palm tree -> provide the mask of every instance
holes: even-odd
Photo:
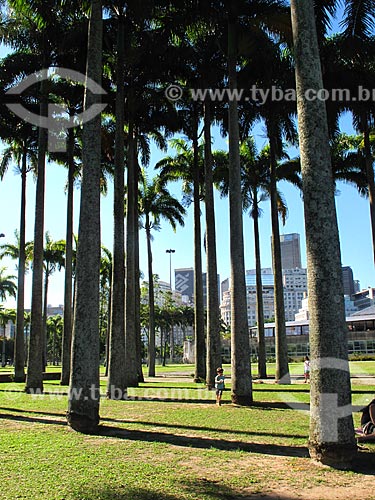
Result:
[[[217,271],[216,240],[215,217],[213,185],[213,160],[211,146],[211,106],[208,100],[204,104],[205,167],[205,203],[206,225],[206,237],[205,241],[206,245],[207,267],[207,341],[207,367],[206,382],[209,389],[214,387],[217,368],[222,364],[221,353],[220,320]]]
[[[16,318],[16,311],[13,309],[3,309],[1,306],[0,311],[0,323],[2,324],[3,328],[2,352],[2,355],[1,366],[4,367],[6,366],[6,327],[9,321],[15,322]]]
[[[81,131],[70,128],[67,133],[67,145],[66,152],[59,152],[50,155],[53,160],[60,164],[64,165],[68,170],[68,175],[66,188],[67,194],[66,217],[65,256],[64,269],[65,267],[64,286],[64,313],[62,347],[62,356],[61,385],[68,385],[70,374],[71,348],[73,316],[73,260],[75,260],[74,237],[73,233],[74,191],[74,184],[80,174],[81,164],[80,160],[82,153],[79,141]],[[68,109],[71,116],[78,114],[81,110],[83,95],[75,89],[67,88],[64,86],[62,90],[64,97],[64,103]],[[105,190],[106,184],[103,175],[103,190]]]
[[[43,365],[45,366],[47,362],[46,356],[47,354],[47,320],[48,298],[48,292],[49,280],[51,276],[58,268],[59,272],[65,263],[64,257],[66,245],[65,241],[61,240],[54,242],[51,238],[50,234],[47,230],[45,234],[44,261],[44,294],[43,317],[44,348]]]
[[[269,197],[269,158],[264,149],[258,157],[256,148],[253,138],[250,138],[241,143],[240,152],[240,157],[242,166],[243,184],[242,188],[243,192],[243,202],[245,210],[250,210],[250,215],[253,220],[254,236],[256,279],[257,320],[258,330],[258,374],[259,378],[267,378],[264,324],[263,291],[261,273],[261,262],[259,232],[259,219],[261,212],[260,203]]]
[[[151,234],[151,230],[160,230],[161,219],[169,222],[174,231],[176,231],[177,223],[184,227],[184,222],[183,217],[186,213],[184,208],[169,192],[162,183],[160,178],[156,177],[149,183],[146,173],[143,171],[139,194],[139,213],[144,219],[143,226],[146,231],[148,263],[149,287],[149,347],[148,356],[149,376],[155,377],[155,333],[154,310],[154,291],[152,265]]]
[[[194,211],[194,299],[195,321],[195,373],[194,380],[198,382],[206,379],[206,357],[204,325],[203,286],[202,275],[201,242],[200,204],[202,185],[202,172],[204,167],[203,160],[203,145],[198,146],[197,119],[196,113],[193,108],[191,122],[191,133],[194,138],[192,142],[192,148],[190,148],[187,142],[182,139],[176,139],[171,141],[171,146],[178,152],[174,157],[168,156],[157,163],[155,168],[160,169],[160,176],[165,182],[170,181],[176,181],[181,179],[183,183],[184,201],[187,205],[191,203],[191,197],[193,197]]]
[[[52,363],[54,366],[58,364],[58,361],[61,357],[62,333],[63,333],[63,317],[60,315],[56,315],[54,316],[50,316],[47,320],[47,358],[52,359]]]
[[[17,286],[14,281],[17,277],[13,275],[6,275],[6,267],[0,267],[0,301],[6,301],[7,297],[11,297],[16,298]]]
[[[95,432],[99,422],[99,407],[100,399],[99,376],[99,292],[100,252],[100,178],[101,146],[100,141],[101,117],[99,113],[95,118],[83,125],[83,167],[80,214],[77,260],[77,273],[76,277],[77,287],[73,333],[72,360],[72,371],[70,381],[70,392],[67,416],[69,425],[75,430],[86,433]],[[98,0],[92,0],[89,30],[86,75],[100,85],[102,72],[102,2]],[[100,96],[91,94],[86,88],[85,93],[85,109],[89,109],[93,104],[100,104]]]
[[[25,350],[24,327],[24,276],[28,269],[28,262],[31,258],[32,250],[32,242],[25,243],[25,212],[26,206],[24,202],[21,209],[21,237],[15,230],[16,244],[5,244],[1,245],[0,259],[7,256],[18,261],[17,296],[17,305],[16,326],[15,343],[14,366],[14,380],[17,382],[24,382],[25,378]],[[21,198],[25,199],[25,190],[24,180],[21,181],[23,185]],[[24,164],[23,162],[22,173],[22,177],[24,174]]]
[[[101,337],[103,333],[103,328],[102,323],[106,323],[105,344],[105,376],[108,376],[109,366],[110,335],[111,321],[112,296],[113,262],[112,252],[102,245],[101,252],[100,279],[101,300],[100,307],[100,323],[99,330]],[[105,320],[105,315],[107,319]]]
[[[312,457],[324,463],[346,465],[351,462],[357,452],[351,406],[350,372],[348,363],[347,344],[340,251],[329,146],[329,137],[325,104],[321,100],[309,101],[305,99],[307,89],[321,90],[323,85],[314,12],[314,4],[312,0],[299,1],[291,0],[294,47],[296,62],[297,97],[304,202],[308,277],[310,324],[311,378],[309,451]]]
[[[25,365],[24,328],[24,279],[26,268],[26,258],[25,239],[26,225],[25,221],[26,215],[26,180],[27,173],[31,170],[35,170],[36,164],[36,153],[35,134],[29,124],[22,124],[21,126],[11,127],[6,134],[11,134],[6,138],[2,137],[6,142],[10,143],[9,147],[4,150],[0,168],[0,179],[2,179],[12,159],[17,163],[21,178],[21,197],[20,220],[20,230],[19,243],[17,253],[18,262],[17,311],[15,341],[14,368],[14,380],[22,383],[25,379],[25,373],[24,369]]]
[[[114,171],[114,237],[113,248],[111,304],[110,310],[111,314],[109,329],[109,343],[107,343],[108,357],[107,367],[108,371],[107,396],[111,398],[125,397],[126,391],[126,364],[124,363],[125,353],[125,254],[124,246],[125,240],[124,215],[124,203],[125,189],[124,185],[125,139],[124,131],[125,115],[125,90],[124,86],[125,76],[125,38],[126,22],[124,5],[123,1],[110,2],[111,11],[116,19],[117,33],[115,66],[116,84],[116,96],[115,111],[116,117],[115,136]]]
[[[231,340],[232,392],[231,397],[233,403],[246,405],[252,403],[252,392],[250,354],[249,334],[247,316],[243,232],[241,185],[241,173],[239,147],[239,126],[237,101],[231,100],[229,104],[228,118],[229,134],[229,202],[230,224],[230,249],[231,271]],[[227,2],[228,14],[228,68],[229,90],[234,91],[237,86],[238,22],[238,0],[234,2]]]

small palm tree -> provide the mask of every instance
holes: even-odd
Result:
[[[16,318],[16,311],[13,309],[6,309],[0,308],[0,324],[1,324],[3,328],[2,350],[1,363],[2,367],[6,367],[6,327],[9,321],[15,322]]]
[[[58,364],[58,361],[61,357],[62,337],[63,327],[63,317],[60,315],[56,315],[48,318],[47,321],[47,329],[48,339],[47,346],[50,359],[52,359],[52,363],[54,366]]]
[[[55,242],[51,238],[50,234],[47,230],[45,234],[44,261],[44,294],[43,317],[44,347],[44,365],[46,364],[47,344],[47,318],[48,296],[49,279],[56,269],[61,270],[65,263],[65,249],[66,245],[65,241],[61,240]]]
[[[0,300],[5,301],[9,297],[16,298],[17,286],[14,281],[18,278],[13,275],[6,275],[6,267],[2,267],[0,270]]]
[[[139,190],[139,213],[142,218],[142,225],[146,232],[148,261],[149,289],[149,349],[148,353],[149,359],[149,376],[155,376],[155,333],[154,310],[154,293],[152,263],[152,254],[151,243],[152,239],[151,230],[160,230],[161,219],[169,222],[175,232],[177,224],[184,226],[184,222],[183,217],[186,212],[183,206],[173,197],[162,183],[160,177],[156,177],[149,183],[145,172],[143,172]]]

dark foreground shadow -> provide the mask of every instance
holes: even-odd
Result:
[[[365,444],[360,444],[360,450],[357,456],[350,469],[353,472],[366,475],[375,475],[375,452],[370,451]]]
[[[246,496],[216,480],[201,479],[180,482],[178,485],[181,495],[168,494],[161,491],[153,491],[143,488],[135,489],[125,486],[120,491],[114,487],[110,486],[99,488],[85,488],[76,492],[70,492],[71,498],[78,500],[181,500],[186,497],[186,493],[194,492],[197,498],[206,498],[212,500],[256,500],[260,499],[265,500],[290,500],[290,497],[282,494],[271,494],[269,495],[261,493]]]
[[[302,457],[308,457],[308,451],[306,447],[302,447],[281,445],[268,444],[246,443],[242,441],[236,441],[213,438],[192,436],[187,436],[157,432],[123,429],[115,427],[100,425],[96,434],[102,436],[128,440],[148,442],[156,442],[186,447],[202,449],[209,449],[213,448],[221,450],[232,451],[245,451],[253,453],[258,453],[277,456]]]

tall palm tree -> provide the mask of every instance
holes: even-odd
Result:
[[[4,139],[11,144],[4,150],[0,168],[0,179],[2,179],[12,159],[17,163],[21,178],[21,195],[20,220],[18,258],[17,311],[15,341],[14,368],[14,380],[17,382],[24,382],[25,376],[24,317],[24,285],[26,266],[26,251],[25,247],[26,219],[26,189],[27,173],[31,170],[35,170],[36,166],[36,154],[35,134],[29,124],[23,124],[15,128],[14,133],[12,133],[12,127],[8,131],[11,135]]]
[[[52,160],[67,167],[68,171],[66,190],[67,194],[66,217],[65,256],[64,269],[65,267],[64,286],[64,316],[63,327],[61,371],[61,385],[68,385],[70,374],[71,348],[73,316],[73,271],[75,255],[73,228],[74,198],[74,183],[79,178],[81,166],[81,160],[82,152],[80,142],[80,131],[70,128],[67,132],[67,143],[66,152],[59,152],[50,155]],[[80,90],[68,88],[62,86],[63,101],[68,110],[70,115],[73,116],[81,112],[83,97]],[[103,191],[106,187],[104,175],[103,176]]]
[[[247,313],[244,253],[242,208],[240,155],[239,150],[239,126],[237,101],[230,100],[228,110],[229,146],[229,198],[230,232],[231,287],[231,340],[232,392],[231,397],[233,403],[246,405],[252,403],[252,391],[249,336]],[[227,2],[228,14],[228,74],[229,90],[233,91],[237,88],[238,26],[238,0],[234,2]]]
[[[123,1],[112,2],[111,11],[116,19],[117,29],[115,70],[116,76],[116,101],[115,108],[116,120],[114,166],[114,235],[113,249],[111,304],[110,332],[108,348],[108,373],[107,394],[108,398],[123,398],[126,394],[126,364],[124,363],[125,353],[125,254],[124,246],[125,240],[124,215],[124,204],[125,188],[124,184],[125,152],[125,137],[124,133],[125,115],[125,91],[124,87],[125,75],[125,40],[126,22]]]
[[[205,148],[205,204],[206,226],[206,236],[205,241],[206,245],[207,267],[206,290],[207,288],[207,365],[206,384],[209,389],[214,387],[217,368],[221,366],[222,362],[221,349],[220,324],[220,316],[218,286],[217,271],[216,240],[215,217],[213,185],[213,161],[211,145],[211,106],[209,101],[204,102],[204,126]]]
[[[77,287],[73,333],[72,360],[72,371],[70,381],[70,392],[67,416],[69,425],[75,430],[86,433],[95,432],[99,422],[99,407],[100,399],[99,376],[99,291],[100,251],[100,178],[101,146],[100,141],[101,117],[99,113],[95,118],[83,125],[83,167],[77,261],[77,273],[76,277]],[[88,43],[86,76],[100,84],[102,73],[102,0],[91,0],[91,8]],[[93,104],[100,104],[100,96],[91,94],[86,88],[85,93],[85,109],[89,109]]]
[[[154,288],[152,267],[151,230],[160,230],[161,220],[167,220],[175,232],[177,224],[184,226],[184,222],[183,217],[186,212],[183,206],[173,197],[162,183],[160,177],[155,177],[150,183],[147,179],[147,175],[143,171],[139,194],[139,213],[144,219],[142,224],[146,232],[148,263],[149,287],[149,337],[148,356],[149,376],[155,376],[155,332],[154,309]]]
[[[311,379],[309,452],[311,456],[324,463],[346,465],[351,461],[357,452],[351,406],[350,372],[348,363],[347,344],[340,251],[329,146],[329,137],[325,104],[321,100],[309,101],[305,99],[307,88],[317,91],[323,87],[320,58],[314,12],[314,2],[310,0],[301,1],[291,0],[293,34],[296,65],[297,96],[304,202],[308,279],[310,324]]]
[[[253,219],[256,275],[256,297],[258,336],[258,374],[259,378],[267,378],[264,324],[263,291],[261,273],[261,262],[259,230],[259,219],[261,212],[260,203],[269,197],[269,157],[263,150],[258,157],[257,154],[254,139],[250,138],[241,144],[240,151],[240,156],[242,167],[243,183],[242,187],[245,210],[250,209],[250,215]]]
[[[193,110],[188,109],[188,113],[191,119],[191,128],[190,132],[193,137],[192,144],[192,148],[190,148],[188,143],[182,139],[176,139],[171,141],[171,146],[178,152],[174,157],[168,156],[164,158],[156,164],[156,168],[160,169],[160,176],[165,182],[170,181],[176,181],[182,179],[183,184],[184,200],[185,204],[190,204],[193,197],[194,215],[194,299],[195,321],[195,373],[194,380],[197,382],[206,379],[206,357],[204,323],[203,287],[202,274],[201,243],[200,201],[202,196],[202,185],[204,164],[203,161],[203,146],[198,144],[198,136],[197,129],[198,123],[197,112]]]

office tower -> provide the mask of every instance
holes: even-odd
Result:
[[[182,296],[188,296],[190,302],[194,302],[194,268],[181,268],[179,269],[175,269],[175,287],[176,291],[180,292]],[[203,299],[204,304],[206,307],[207,297],[207,276],[205,272],[202,275]],[[220,276],[218,273],[217,277],[218,287],[218,297],[220,303]]]
[[[282,262],[282,269],[293,269],[302,267],[301,262],[300,237],[300,235],[296,233],[292,233],[290,234],[280,235],[281,256]]]
[[[181,268],[179,269],[175,269],[175,289],[183,295],[181,296],[188,296],[190,301],[192,301],[194,296],[194,268]]]
[[[355,292],[355,287],[353,275],[353,272],[350,266],[343,266],[342,269],[343,284],[344,290],[344,295],[352,296]]]

